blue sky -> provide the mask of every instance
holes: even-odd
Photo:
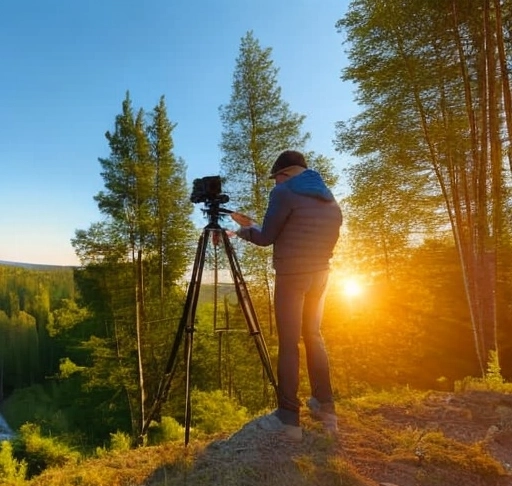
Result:
[[[0,80],[0,260],[41,264],[74,265],[79,264],[70,242],[77,229],[86,229],[101,217],[93,198],[103,187],[98,158],[110,155],[104,132],[112,129],[126,92],[130,92],[134,108],[150,112],[164,94],[170,120],[178,124],[173,133],[176,155],[185,159],[189,183],[195,178],[219,173],[221,125],[218,107],[229,102],[234,69],[242,37],[251,29],[263,48],[272,47],[272,59],[279,70],[278,82],[282,89],[282,97],[294,112],[306,115],[304,129],[313,135],[308,149],[332,157],[337,168],[345,167],[346,159],[333,150],[334,124],[356,114],[352,88],[339,79],[346,62],[342,35],[336,32],[335,24],[346,12],[348,0],[92,0],[75,1],[55,0],[3,0],[0,6],[0,57],[2,65]]]

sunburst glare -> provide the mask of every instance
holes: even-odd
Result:
[[[345,278],[342,283],[342,291],[345,296],[350,297],[355,297],[361,295],[363,291],[363,288],[360,282],[354,277]]]

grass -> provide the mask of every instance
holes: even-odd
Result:
[[[499,433],[507,434],[510,428],[499,422],[503,415],[496,407],[491,396],[488,403],[479,396],[477,404],[470,401],[476,398],[470,393],[457,395],[457,402],[445,410],[446,398],[455,394],[428,393],[405,389],[397,389],[339,401],[337,405],[341,431],[336,438],[325,436],[317,425],[305,413],[302,418],[305,431],[303,442],[287,443],[277,437],[258,432],[250,422],[232,435],[218,434],[203,438],[195,436],[188,446],[176,442],[124,451],[107,451],[99,457],[85,460],[59,468],[48,469],[39,476],[24,482],[23,486],[225,486],[281,486],[290,484],[296,486],[375,486],[381,482],[395,483],[401,486],[459,486],[463,484],[496,485],[508,474],[503,464],[491,455],[488,441],[484,436],[476,437],[478,417],[464,411],[452,417],[448,414],[458,407],[481,411],[482,418],[495,420]],[[510,445],[501,452],[512,455]],[[462,438],[453,437],[454,426]],[[509,407],[504,401],[499,408]]]

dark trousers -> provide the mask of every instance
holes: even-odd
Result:
[[[331,403],[333,399],[328,358],[320,328],[323,315],[324,306],[329,270],[319,272],[288,275],[276,275],[276,283],[274,301],[279,344],[277,371],[278,397],[278,416],[285,423],[292,425],[299,425],[300,400],[298,398],[299,376],[299,344],[301,335],[305,346],[308,373],[311,390],[311,395],[321,403]]]

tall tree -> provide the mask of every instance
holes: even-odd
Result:
[[[345,18],[338,23],[338,29],[346,31],[351,64],[344,70],[344,78],[357,84],[362,113],[352,120],[349,126],[339,125],[338,148],[364,158],[384,158],[409,172],[414,170],[420,177],[426,170],[435,177],[436,185],[431,188],[442,196],[463,271],[476,351],[481,370],[485,372],[489,351],[497,349],[497,325],[504,308],[498,309],[498,266],[503,257],[504,239],[510,230],[503,219],[503,212],[510,203],[506,196],[507,179],[504,175],[504,131],[500,129],[506,119],[504,110],[507,100],[503,88],[508,75],[500,66],[500,48],[506,45],[507,33],[497,31],[497,10],[490,1],[483,2],[474,0],[416,1],[412,2],[355,0]],[[500,7],[509,11],[510,7],[500,2]]]
[[[222,156],[221,167],[230,189],[230,196],[241,210],[252,211],[255,217],[261,219],[266,208],[267,194],[272,184],[268,179],[270,167],[280,151],[291,148],[302,150],[310,137],[308,133],[302,134],[301,129],[305,116],[291,112],[289,105],[282,99],[281,90],[277,79],[278,71],[271,58],[272,48],[263,48],[250,30],[242,39],[233,77],[232,92],[229,103],[220,107],[220,112],[223,129],[221,143]]]
[[[268,179],[271,166],[278,154],[285,149],[304,150],[311,134],[302,132],[302,125],[306,116],[291,112],[288,104],[283,100],[278,80],[278,71],[271,58],[272,48],[262,48],[251,30],[242,39],[234,71],[231,97],[229,103],[220,107],[220,114],[223,128],[220,146],[223,154],[221,162],[222,171],[230,197],[239,210],[250,215],[256,220],[261,221],[266,210],[268,194],[274,183]],[[246,247],[242,261],[252,280],[258,283],[257,288],[263,289],[262,302],[267,304],[269,322],[272,326],[272,312],[271,297],[273,282],[269,248]],[[331,161],[325,157],[311,153],[307,154],[311,167],[319,169],[332,183],[336,181]]]
[[[190,219],[192,208],[187,198],[184,162],[173,155],[172,125],[168,120],[163,96],[148,120],[143,110],[134,115],[131,100],[128,93],[122,105],[122,113],[116,117],[114,131],[105,133],[110,147],[110,156],[100,160],[106,188],[95,196],[99,208],[106,218],[103,222],[92,225],[88,231],[77,231],[73,244],[84,266],[81,284],[90,287],[83,295],[91,297],[91,281],[97,280],[95,287],[104,303],[96,303],[96,308],[109,323],[105,332],[108,339],[102,342],[106,352],[94,352],[97,372],[111,378],[94,382],[111,386],[115,375],[124,388],[131,413],[133,433],[138,435],[145,420],[145,406],[151,400],[159,378],[158,367],[154,365],[165,351],[162,345],[163,334],[175,317],[174,313],[178,310],[177,281],[184,274],[189,258],[189,246],[192,230]],[[113,354],[117,359],[117,367],[113,368],[104,358]]]
[[[174,145],[172,133],[176,125],[169,122],[164,96],[162,96],[152,113],[151,122],[148,127],[151,156],[155,168],[152,210],[154,228],[152,242],[153,248],[152,257],[156,260],[158,289],[157,291],[160,296],[161,312],[163,312],[165,302],[168,297],[166,290],[183,275],[190,261],[190,248],[183,242],[190,242],[193,229],[190,204],[182,205],[188,198],[188,188],[186,182],[186,166],[183,160],[173,154]]]

